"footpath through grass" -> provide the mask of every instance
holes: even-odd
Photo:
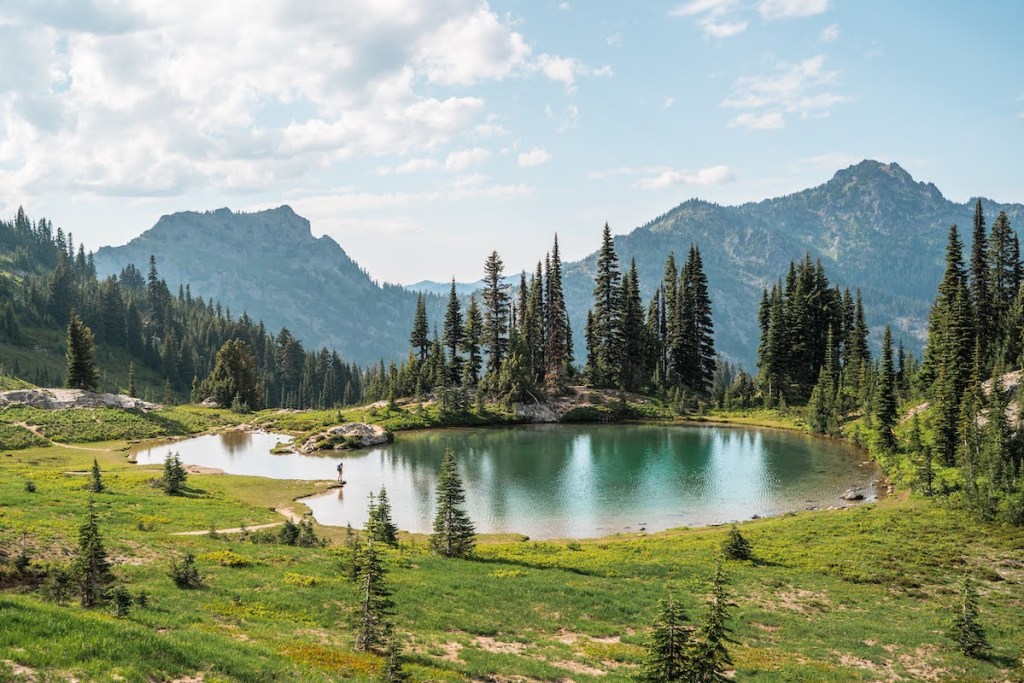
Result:
[[[205,681],[371,681],[379,675],[380,659],[353,651],[351,616],[357,600],[338,529],[327,533],[335,542],[324,549],[255,544],[236,537],[172,536],[177,531],[254,525],[281,520],[271,509],[284,505],[303,512],[292,500],[325,484],[218,475],[190,476],[188,496],[168,497],[149,484],[160,468],[131,466],[122,451],[99,452],[49,447],[0,454],[0,545],[8,589],[0,593],[0,680],[155,681],[203,674]],[[785,681],[1009,680],[1018,673],[1024,642],[1024,529],[982,525],[927,501],[897,498],[846,510],[801,513],[741,524],[759,562],[727,562],[735,608],[731,619],[736,680]],[[574,542],[482,542],[475,560],[444,560],[427,554],[425,538],[404,536],[401,549],[387,552],[398,629],[406,638],[409,667],[415,681],[598,681],[613,683],[631,680],[658,602],[670,587],[695,620],[701,614],[724,528],[706,528]],[[89,494],[81,488],[93,457],[97,456],[109,491],[94,496],[104,537],[118,575],[133,592],[148,592],[150,603],[117,620],[109,610],[54,605],[13,577],[10,559],[24,547],[35,567],[68,559]],[[959,656],[944,633],[956,601],[955,586],[965,573],[977,577],[982,621],[995,650],[990,660],[976,661]],[[203,590],[179,591],[167,576],[170,560],[194,552],[209,585]]]

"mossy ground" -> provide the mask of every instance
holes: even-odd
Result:
[[[102,466],[108,491],[94,496],[103,533],[119,577],[133,591],[146,590],[150,603],[117,620],[109,609],[89,610],[46,602],[39,593],[17,586],[0,593],[0,680],[165,680],[204,673],[205,680],[374,681],[381,660],[353,650],[350,616],[357,594],[347,578],[341,530],[317,528],[333,542],[324,549],[255,544],[230,536],[174,536],[176,531],[256,525],[281,520],[272,509],[283,505],[304,512],[293,500],[327,484],[218,475],[191,476],[188,495],[170,498],[151,485],[160,468],[131,466],[120,442],[93,442],[86,449],[29,448],[0,455],[0,550],[9,558],[24,546],[36,565],[64,561],[71,552],[89,493],[82,486],[94,456]],[[726,563],[734,601],[732,654],[738,681],[1010,680],[1017,672],[1024,647],[1024,529],[980,524],[930,501],[896,496],[879,503],[843,510],[802,513],[741,524],[759,561]],[[388,552],[389,579],[395,591],[397,629],[406,637],[410,670],[417,681],[522,680],[626,681],[631,679],[658,602],[670,588],[695,620],[701,615],[711,572],[727,529],[704,528],[572,542],[525,542],[483,537],[475,560],[444,560],[426,553],[426,538],[403,535],[401,549]],[[959,656],[944,633],[956,596],[956,584],[965,573],[977,577],[983,622],[995,649],[990,660],[976,661]],[[209,586],[197,591],[179,591],[167,576],[170,560],[194,552]],[[228,422],[231,416],[204,409],[178,408],[164,415],[186,430]],[[316,414],[290,413],[289,424],[320,419]],[[25,481],[34,481],[36,493],[26,492]]]

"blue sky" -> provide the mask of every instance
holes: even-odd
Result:
[[[154,3],[138,0],[0,2],[0,211],[9,216],[19,204],[71,231],[90,248],[125,242],[171,211],[220,208],[251,210],[287,203],[311,221],[314,234],[329,234],[376,278],[394,282],[478,278],[486,254],[496,248],[512,271],[533,266],[558,231],[566,258],[578,258],[595,249],[604,222],[622,234],[694,196],[729,204],[785,194],[826,181],[835,171],[865,158],[896,162],[958,202],[982,193],[1000,201],[1024,201],[1024,45],[1017,35],[1024,24],[1024,3],[849,0],[692,0],[664,3],[438,0],[351,0],[341,3],[252,2],[243,13],[236,3],[213,0]]]

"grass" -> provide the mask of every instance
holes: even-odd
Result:
[[[230,476],[191,476],[187,496],[168,497],[150,484],[160,468],[131,466],[117,441],[102,451],[31,447],[0,458],[0,554],[25,545],[36,567],[67,560],[88,498],[82,474],[97,456],[109,491],[95,496],[101,528],[120,579],[132,590],[149,593],[148,607],[135,607],[126,619],[115,619],[109,609],[88,611],[75,606],[56,606],[24,587],[0,592],[0,680],[16,679],[11,662],[32,671],[36,680],[137,681],[164,680],[203,673],[206,681],[278,681],[376,680],[381,660],[353,650],[351,615],[358,596],[347,578],[339,531],[317,528],[336,542],[322,549],[248,543],[238,537],[174,536],[170,532],[251,525],[281,520],[271,509],[286,504],[303,511],[292,499],[318,490],[324,484]],[[924,500],[897,496],[876,504],[835,511],[805,512],[741,524],[758,561],[726,563],[734,602],[732,654],[738,680],[778,681],[1009,680],[1024,650],[1024,629],[1020,624],[1024,578],[1024,529],[981,524]],[[386,554],[396,607],[395,625],[405,639],[415,681],[517,680],[629,681],[642,654],[644,639],[659,600],[670,586],[694,619],[702,613],[710,573],[727,529],[704,528],[572,542],[517,542],[483,537],[475,560],[443,560],[427,553],[425,538],[403,535],[403,546]],[[964,573],[978,578],[982,621],[995,648],[990,660],[974,661],[960,656],[943,634]],[[167,575],[170,560],[194,552],[208,587],[191,591],[176,590]],[[175,420],[192,427],[226,418],[201,409],[175,409]],[[286,415],[289,424],[320,418],[314,414]],[[36,493],[24,490],[27,478],[36,482]]]

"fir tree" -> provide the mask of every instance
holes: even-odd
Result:
[[[603,230],[602,241],[598,254],[595,279],[592,334],[594,362],[596,377],[591,379],[598,385],[606,384],[615,380],[618,366],[617,352],[622,313],[621,290],[621,277],[618,267],[618,259],[609,227],[606,222]]]
[[[97,460],[94,456],[93,464],[90,473],[89,480],[85,487],[89,491],[93,493],[99,493],[105,490],[100,468]]]
[[[129,362],[128,381],[128,386],[127,391],[129,396],[133,398],[137,398],[137,391],[135,381],[135,369],[134,362]]]
[[[464,330],[462,314],[457,293],[455,281],[453,277],[451,286],[443,326],[443,341],[448,351],[448,361],[446,371],[447,375],[446,379],[448,386],[455,386],[459,383],[462,373],[462,360],[459,354],[464,345],[463,340]]]
[[[448,447],[444,454],[437,486],[437,507],[432,534],[430,538],[430,546],[432,551],[444,557],[466,557],[472,554],[475,544],[475,533],[473,524],[464,509],[465,495],[461,479],[458,473],[454,452]]]
[[[88,608],[96,606],[106,599],[108,588],[114,579],[100,533],[94,503],[90,497],[87,508],[86,519],[79,530],[79,539],[77,552],[73,561],[71,571],[77,585],[80,604]]]
[[[372,526],[368,523],[367,532],[373,539],[392,547],[397,546],[397,528],[391,517],[391,508],[385,487],[382,486],[377,497],[376,505],[374,505],[372,493],[370,499],[371,518],[373,522]]]
[[[727,668],[732,662],[726,645],[731,630],[727,626],[729,608],[731,604],[728,598],[725,575],[721,563],[718,563],[712,582],[712,594],[709,601],[707,613],[698,633],[698,638],[691,642],[691,683],[722,683],[731,679],[725,675]]]
[[[179,495],[183,492],[187,476],[187,472],[182,463],[180,457],[177,453],[171,454],[169,452],[164,461],[163,475],[159,481],[159,486],[163,491],[169,495]]]
[[[734,560],[749,560],[753,559],[753,553],[749,542],[741,533],[737,526],[733,524],[730,529],[729,534],[722,548],[723,554],[726,558]]]
[[[388,683],[404,683],[408,681],[409,677],[408,673],[404,671],[401,641],[393,630],[388,634],[385,655],[384,681]]]
[[[250,345],[241,339],[234,339],[225,342],[217,353],[213,369],[206,383],[207,392],[223,407],[242,406],[250,410],[262,409],[264,392],[257,375],[256,361]],[[293,348],[282,353],[282,359],[288,362],[294,357],[292,353],[299,354],[298,362],[301,363],[301,350],[292,344],[290,339],[285,343]],[[294,376],[298,379],[302,373],[301,369],[295,369]]]
[[[192,590],[204,587],[205,583],[204,579],[196,565],[195,556],[189,551],[180,563],[176,559],[172,560],[169,573],[170,578],[177,588],[185,590]]]
[[[545,378],[548,383],[557,384],[569,373],[571,352],[570,324],[566,308],[562,280],[562,267],[557,236],[556,234],[545,278],[546,287],[545,306],[546,311],[544,337]]]
[[[978,621],[979,612],[977,602],[977,594],[969,577],[964,577],[959,593],[961,600],[949,629],[948,635],[956,644],[961,653],[972,658],[983,658],[988,652],[990,648],[983,628]]]
[[[688,683],[692,680],[691,651],[694,629],[681,605],[675,602],[671,592],[666,599],[661,601],[658,615],[647,647],[647,651],[636,681],[643,683],[664,683],[683,682]]]
[[[356,650],[381,653],[387,642],[387,637],[390,630],[389,618],[393,612],[391,593],[386,580],[386,569],[377,543],[368,538],[360,551],[358,576],[359,596],[359,603],[356,621]]]
[[[699,395],[706,395],[712,386],[716,360],[713,334],[712,305],[699,249],[692,244],[685,272],[685,281],[684,286],[686,305],[685,318],[683,321],[686,344],[691,349],[692,367],[688,370],[689,378],[686,386]]]
[[[482,294],[484,308],[482,329],[484,342],[488,348],[487,373],[495,373],[499,371],[508,346],[509,316],[509,305],[508,284],[503,282],[502,275],[504,265],[496,250],[485,261],[485,275],[483,281],[484,286]]]
[[[988,245],[981,199],[979,198],[976,203],[973,220],[972,241],[969,270],[969,289],[971,305],[974,315],[974,327],[982,361],[987,361],[991,346],[997,341],[994,337],[995,328],[992,310],[992,294],[989,281],[990,275]]]
[[[418,353],[418,358],[421,363],[425,361],[430,346],[429,331],[429,325],[427,316],[425,298],[421,292],[417,298],[415,314],[413,326],[410,335],[410,346]]]
[[[888,452],[893,451],[896,444],[894,430],[897,419],[896,379],[893,360],[893,352],[890,328],[885,326],[882,339],[881,358],[881,364],[875,398],[875,412],[876,424],[878,431],[879,445]]]
[[[462,338],[462,350],[467,354],[464,370],[464,374],[468,377],[470,385],[476,385],[479,379],[482,366],[481,346],[483,342],[483,319],[475,295],[470,298],[465,321],[465,326]]]
[[[92,331],[78,318],[76,312],[72,309],[67,327],[66,355],[67,367],[65,387],[94,392],[98,391],[99,375],[94,359],[94,344]]]

